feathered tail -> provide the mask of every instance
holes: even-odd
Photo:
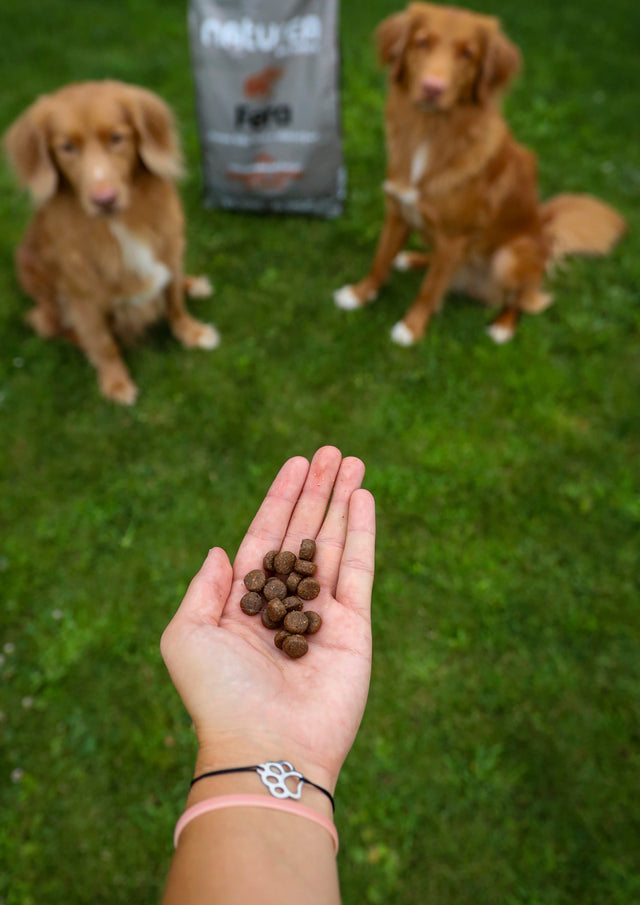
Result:
[[[543,203],[540,208],[544,229],[551,242],[551,264],[570,254],[597,255],[607,255],[627,229],[626,221],[616,210],[600,200],[586,194],[560,194]]]

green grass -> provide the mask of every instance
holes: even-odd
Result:
[[[557,304],[539,318],[527,318],[512,345],[494,348],[483,333],[489,313],[462,298],[452,299],[420,346],[399,350],[387,336],[416,288],[416,275],[397,275],[376,305],[351,315],[333,308],[331,291],[366,272],[381,220],[383,76],[376,67],[371,31],[395,6],[388,0],[342,1],[344,147],[350,175],[346,213],[335,222],[227,214],[202,209],[198,148],[183,2],[22,2],[1,9],[0,128],[4,128],[36,95],[73,79],[112,76],[147,85],[166,97],[178,114],[190,174],[181,188],[188,216],[188,270],[210,273],[218,292],[191,310],[219,326],[224,342],[216,353],[186,352],[162,328],[126,357],[142,393],[135,409],[123,410],[100,399],[89,364],[72,346],[37,339],[21,322],[27,302],[16,286],[11,257],[28,219],[27,202],[0,168],[0,408],[2,423],[0,706],[0,904],[156,903],[170,860],[172,827],[184,801],[194,750],[189,722],[159,659],[159,637],[210,544],[221,544],[233,554],[274,473],[285,458],[330,442],[364,459],[380,520],[374,610],[375,649],[372,687],[365,720],[338,786],[343,902],[457,905],[623,905],[640,900],[639,662],[638,331],[640,142],[637,113],[637,9],[630,0],[573,3],[492,3],[524,54],[526,67],[506,106],[517,136],[539,153],[542,194],[584,189],[610,201],[630,219],[630,234],[609,260],[571,262],[552,280]]]

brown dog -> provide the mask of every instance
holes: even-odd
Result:
[[[145,89],[113,81],[75,83],[36,100],[5,133],[6,152],[20,182],[29,188],[37,210],[15,257],[20,285],[36,302],[26,318],[39,335],[46,337],[64,334],[74,339],[97,371],[102,394],[120,403],[133,404],[138,393],[123,360],[115,338],[130,342],[154,321],[167,316],[173,335],[186,346],[213,349],[220,341],[215,329],[194,319],[185,308],[184,295],[205,296],[211,292],[207,279],[183,276],[184,228],[183,211],[174,183],[182,168],[172,113],[160,98]]]
[[[539,205],[535,156],[514,140],[500,112],[501,96],[520,67],[520,52],[502,32],[497,19],[457,8],[414,2],[405,11],[389,17],[378,27],[377,36],[381,61],[390,67],[390,83],[385,115],[388,156],[387,178],[383,186],[386,197],[386,217],[370,272],[361,282],[338,290],[333,297],[340,308],[357,308],[375,299],[393,264],[400,269],[429,265],[413,306],[392,330],[392,339],[402,345],[411,345],[423,336],[432,314],[440,309],[446,289],[455,288],[503,310],[487,331],[499,344],[512,338],[521,312],[539,312],[551,304],[551,297],[541,289],[544,276],[551,263],[567,253],[605,254],[625,231],[625,222],[614,209],[586,195],[562,195]],[[400,253],[411,231],[417,229],[431,254]]]

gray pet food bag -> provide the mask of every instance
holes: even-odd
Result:
[[[208,206],[243,210],[311,214],[332,218],[341,214],[346,180],[341,144],[339,92],[339,58],[337,36],[338,0],[190,0],[188,23],[202,154],[205,202]]]

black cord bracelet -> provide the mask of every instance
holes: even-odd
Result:
[[[281,799],[291,798],[298,800],[301,796],[302,784],[306,783],[324,794],[330,800],[333,812],[335,812],[335,800],[329,791],[313,782],[294,769],[290,762],[281,761],[279,762],[267,762],[263,764],[210,771],[204,773],[194,778],[190,784],[190,788],[199,781],[205,778],[226,774],[249,772],[256,772],[272,796]],[[286,785],[286,781],[291,778],[298,779],[298,789],[294,792]]]

